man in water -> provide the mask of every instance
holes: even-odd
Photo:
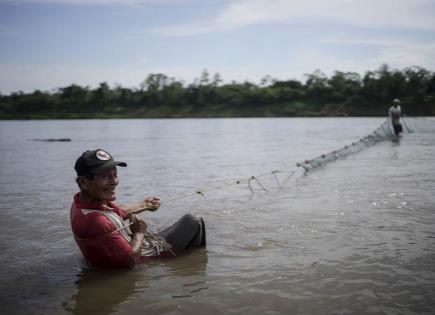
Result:
[[[124,162],[115,161],[109,153],[101,149],[85,151],[77,160],[74,167],[77,174],[76,181],[80,189],[74,196],[70,214],[71,225],[74,237],[82,253],[89,264],[98,268],[132,268],[138,263],[154,258],[163,257],[170,257],[191,248],[206,246],[205,224],[202,218],[196,218],[189,214],[185,215],[172,226],[156,234],[147,231],[147,224],[142,220],[137,218],[135,214],[145,211],[156,211],[160,205],[160,198],[152,197],[147,198],[141,203],[122,208],[114,203],[116,196],[115,191],[118,184],[117,166],[124,167],[128,165]]]
[[[400,101],[399,99],[395,99],[393,100],[393,104],[390,108],[389,111],[389,115],[394,131],[395,135],[398,136],[403,130],[402,126],[400,122],[401,112]]]

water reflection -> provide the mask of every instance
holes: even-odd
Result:
[[[118,305],[126,300],[134,291],[135,283],[127,271],[118,271],[102,272],[94,270],[88,270],[84,269],[81,274],[78,275],[77,287],[77,291],[72,298],[72,303],[68,306],[65,307],[70,310],[75,314],[109,314],[115,311]]]
[[[392,138],[392,140],[393,146],[397,146],[401,144],[400,143],[402,137],[403,136],[399,135]]]
[[[162,259],[153,261],[139,265],[133,270],[119,270],[101,271],[83,268],[76,283],[77,291],[66,304],[64,302],[64,308],[74,314],[80,315],[85,314],[111,314],[117,311],[123,303],[140,298],[145,305],[147,298],[151,301],[158,295],[159,288],[164,287],[169,279],[171,283],[179,283],[181,278],[183,292],[172,295],[173,298],[188,297],[193,295],[208,288],[203,280],[205,273],[208,259],[206,250],[195,250],[197,251],[171,259]],[[163,284],[158,284],[160,280]]]

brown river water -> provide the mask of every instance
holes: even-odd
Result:
[[[326,164],[305,174],[295,164],[348,145],[376,129],[386,118],[309,118],[92,120],[0,121],[0,195],[3,208],[0,220],[0,302],[2,314],[303,314],[435,314],[435,132],[406,133],[397,141],[383,141],[362,151]],[[69,209],[73,194],[77,191],[73,166],[76,159],[84,150],[102,148],[128,163],[128,167],[119,170],[118,203],[132,203],[151,195],[159,196],[164,201],[158,212],[140,214],[152,230],[160,230],[188,212],[204,217],[207,228],[207,247],[176,258],[156,260],[124,271],[97,271],[86,266],[73,239],[69,223]],[[71,138],[70,142],[34,141],[34,139]],[[203,196],[194,193],[198,189],[204,192]],[[260,181],[248,180],[255,175]]]

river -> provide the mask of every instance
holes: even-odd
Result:
[[[1,269],[0,300],[3,314],[278,314],[435,314],[435,133],[405,133],[399,141],[383,141],[362,151],[326,164],[305,174],[295,164],[348,145],[376,129],[385,119],[379,118],[261,118],[239,119],[160,119],[0,121],[0,194],[3,207],[0,222]],[[103,148],[129,165],[119,169],[118,203],[132,203],[154,194],[164,201],[158,212],[140,214],[152,230],[160,230],[188,212],[203,217],[207,227],[207,247],[176,258],[156,260],[125,271],[96,271],[87,267],[73,239],[69,223],[69,210],[73,195],[77,190],[73,164],[83,150]],[[34,141],[69,137],[71,141]]]

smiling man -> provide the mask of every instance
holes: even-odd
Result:
[[[144,221],[137,218],[134,213],[139,213],[143,211],[156,211],[160,205],[160,198],[152,197],[147,198],[142,202],[123,209],[115,204],[118,181],[117,166],[126,167],[127,163],[114,160],[109,153],[101,149],[85,151],[76,161],[75,168],[77,175],[76,181],[80,189],[79,193],[75,194],[70,213],[71,227],[76,241],[87,262],[94,267],[103,268],[130,268],[151,258],[174,256],[178,253],[196,247],[206,246],[205,224],[202,218],[196,218],[189,214],[185,215],[172,226],[156,234],[147,231],[147,225]]]

